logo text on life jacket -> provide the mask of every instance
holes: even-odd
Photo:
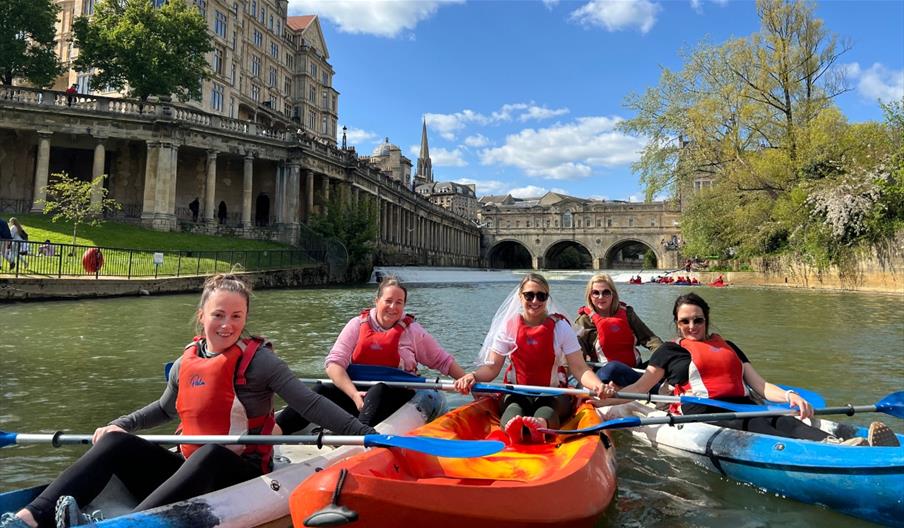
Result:
[[[528,337],[530,338],[527,338],[527,344],[530,345],[536,345],[539,343],[536,339],[532,338]]]
[[[710,350],[713,352],[718,352],[722,349],[719,347],[710,345]]]
[[[205,385],[205,383],[201,377],[200,375],[196,374],[190,378],[190,386],[194,387],[201,386]]]
[[[379,344],[377,343],[371,343],[370,348],[372,350],[382,350],[383,347]]]
[[[617,324],[612,324],[609,326],[609,330],[612,332],[617,332],[620,330],[620,326]]]

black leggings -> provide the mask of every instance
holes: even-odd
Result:
[[[370,388],[364,398],[364,405],[360,413],[352,399],[338,388],[330,384],[318,384],[312,387],[313,391],[334,402],[351,415],[357,417],[360,422],[366,425],[376,425],[387,418],[411,399],[415,392],[410,389],[388,386],[381,383]],[[286,407],[276,416],[276,422],[286,435],[306,427],[311,422],[291,407]]]
[[[793,416],[780,416],[776,417],[762,417],[713,422],[714,425],[745,431],[782,437],[818,441],[824,440],[831,435],[822,430],[808,425]],[[719,413],[730,412],[725,409],[697,404],[682,404],[681,408],[683,415]],[[757,404],[751,400],[738,400],[738,403]]]
[[[572,408],[572,398],[567,395],[532,397],[515,394],[509,394],[504,397],[501,403],[500,414],[500,427],[504,427],[514,416],[533,416],[545,419],[549,428],[555,429],[559,427],[562,420],[568,417]]]
[[[133,511],[139,511],[168,504],[227,487],[262,475],[260,467],[244,459],[239,455],[220,445],[203,445],[186,460],[179,454],[128,433],[112,432],[107,434],[55,480],[35,499],[27,507],[41,526],[54,527],[55,503],[61,495],[72,495],[81,508],[100,494],[113,476],[118,477],[129,491],[140,503]]]

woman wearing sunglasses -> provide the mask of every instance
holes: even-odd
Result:
[[[633,369],[642,367],[640,354],[634,345],[639,344],[652,351],[662,345],[662,340],[653,333],[636,314],[633,308],[620,301],[614,282],[609,275],[600,273],[593,276],[587,284],[585,291],[586,305],[580,308],[574,326],[585,360],[604,363],[597,371],[597,376],[604,382],[612,382],[619,387],[628,385],[640,378],[640,374]]]
[[[762,395],[770,402],[786,402],[799,409],[799,418],[804,419],[813,416],[813,406],[793,390],[785,390],[765,380],[754,368],[744,353],[733,343],[710,331],[710,307],[698,294],[691,293],[677,297],[673,309],[673,316],[678,334],[676,341],[663,344],[654,352],[644,373],[636,382],[619,390],[612,382],[603,389],[604,397],[610,397],[618,390],[629,392],[646,392],[664,378],[675,387],[674,394],[722,400],[727,402],[757,404],[750,398],[750,389]],[[783,437],[840,443],[836,439],[820,429],[810,426],[792,416],[779,416],[720,421],[719,426]],[[870,440],[858,437],[841,442],[848,445],[897,445],[897,439],[882,422],[874,422],[870,429]],[[685,415],[724,412],[724,409],[696,404],[677,404],[672,410]],[[603,406],[623,403],[627,400],[605,399],[593,404]]]
[[[552,304],[549,294],[549,284],[543,276],[529,272],[497,311],[480,353],[479,368],[459,379],[455,385],[460,391],[468,391],[475,382],[486,382],[496,379],[508,358],[509,364],[504,377],[507,383],[542,386],[565,386],[565,364],[580,383],[599,394],[603,384],[584,361],[575,334],[566,318]],[[545,438],[539,429],[546,427],[556,428],[571,411],[571,399],[567,396],[530,397],[521,395],[506,395],[501,401],[500,424],[513,442],[543,442]]]

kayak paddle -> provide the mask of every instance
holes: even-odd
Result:
[[[220,444],[224,445],[247,444],[282,445],[291,444],[330,445],[336,446],[353,445],[362,445],[366,447],[395,447],[443,457],[458,458],[480,457],[498,452],[506,446],[503,442],[488,440],[459,440],[425,437],[371,434],[359,436],[315,435],[138,435],[139,437],[156,444]],[[49,443],[56,447],[66,444],[92,444],[92,434],[67,434],[60,432],[49,434],[20,433],[0,431],[0,447],[10,445],[32,443]]]
[[[349,375],[355,384],[370,385],[380,382],[393,386],[416,388],[432,388],[449,391],[454,390],[452,381],[438,379],[433,381],[390,367],[370,365],[352,364],[348,368]],[[618,392],[613,398],[669,403],[698,404],[722,408],[737,412],[777,409],[786,410],[792,408],[786,403],[769,403],[765,405],[742,404],[698,397]],[[588,389],[549,387],[527,385],[488,383],[476,383],[471,388],[472,392],[481,392],[515,394],[534,397],[541,396],[569,395],[588,398],[596,396]],[[314,380],[323,383],[332,383],[332,380]]]
[[[704,423],[740,419],[762,417],[769,417],[798,414],[796,409],[775,409],[762,411],[700,414],[690,415],[669,415],[649,418],[631,417],[624,417],[606,421],[587,428],[571,430],[558,430],[546,429],[541,431],[546,433],[561,434],[585,434],[592,433],[607,429],[617,429],[659,424],[667,424],[672,425],[690,423]],[[900,391],[889,394],[873,405],[856,406],[852,405],[814,409],[814,414],[819,415],[842,414],[851,416],[857,413],[880,412],[899,418],[904,418],[904,391]]]

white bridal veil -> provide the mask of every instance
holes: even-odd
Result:
[[[520,283],[509,293],[496,312],[479,353],[476,364],[478,366],[492,363],[491,351],[494,351],[500,355],[505,356],[511,355],[517,347],[515,342],[517,325],[517,317],[521,316],[522,306],[519,293]],[[552,314],[557,313],[564,314],[550,295],[546,303],[547,313]]]

